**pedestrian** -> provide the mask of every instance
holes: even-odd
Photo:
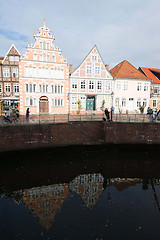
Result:
[[[109,121],[109,112],[107,108],[105,109],[105,113],[107,121]]]
[[[29,112],[30,114],[29,108],[27,108],[26,113],[26,118],[29,122]]]
[[[17,107],[16,112],[16,117],[18,120],[19,116],[19,111]]]

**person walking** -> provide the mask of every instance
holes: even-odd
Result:
[[[30,114],[29,108],[27,108],[26,113],[26,118],[29,122],[29,112]]]

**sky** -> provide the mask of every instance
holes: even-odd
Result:
[[[109,64],[110,69],[122,61],[127,60],[136,67],[149,67],[160,68],[160,15],[159,11],[160,7],[160,0],[26,0],[0,0],[0,56],[5,56],[12,44],[14,44],[20,53],[24,54],[26,50],[27,42],[34,43],[33,35],[34,31],[38,32],[38,28],[42,26],[45,18],[46,25],[55,35],[55,40],[54,44],[61,47],[63,57],[67,57],[68,64],[73,64],[74,68],[80,64],[93,47],[96,44],[105,64]]]

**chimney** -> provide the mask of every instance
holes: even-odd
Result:
[[[109,71],[109,64],[106,64],[105,66],[108,71]]]
[[[69,65],[69,73],[72,73],[73,69],[73,65]]]

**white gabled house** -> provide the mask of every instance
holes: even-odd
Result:
[[[79,66],[73,71],[70,68],[70,88],[69,99],[70,113],[77,113],[79,105],[80,107],[80,114],[98,114],[102,113],[102,106],[106,107],[111,108],[112,102],[113,81],[113,77],[107,69],[98,50],[96,45],[95,45]]]

